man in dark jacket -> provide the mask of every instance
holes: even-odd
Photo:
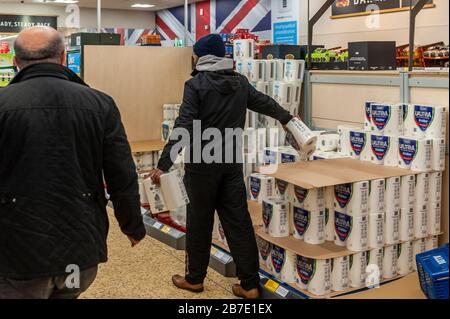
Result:
[[[175,122],[174,133],[180,128],[185,129],[190,133],[189,153],[191,162],[185,165],[185,183],[190,201],[187,212],[186,273],[185,277],[176,275],[171,279],[177,287],[195,292],[203,291],[203,282],[206,276],[210,253],[215,209],[218,214],[233,257],[237,267],[237,273],[242,285],[233,285],[233,292],[238,297],[259,298],[259,263],[257,245],[247,205],[247,198],[241,161],[237,160],[242,151],[241,137],[227,136],[227,129],[244,129],[247,109],[273,117],[285,126],[293,117],[271,98],[255,90],[245,77],[233,72],[233,61],[225,58],[225,48],[220,35],[210,35],[198,41],[194,47],[196,66],[192,79],[186,82],[183,101],[180,111],[180,115]],[[201,121],[201,135],[211,129],[220,131],[222,138],[220,148],[219,161],[208,161],[202,154],[208,144],[217,142],[210,138],[202,141],[195,137],[196,120]],[[152,173],[152,180],[159,184],[161,174],[172,167],[176,153],[171,149],[181,141],[173,134],[170,142],[166,145],[158,165],[158,169]],[[226,154],[230,151],[227,145],[233,145],[234,156],[230,159]]]
[[[107,262],[107,246],[108,220],[104,187],[105,179],[114,207],[114,212],[123,233],[128,236],[133,246],[143,239],[145,231],[140,210],[137,177],[129,145],[118,110],[112,98],[87,86],[79,77],[62,65],[66,59],[63,40],[57,32],[50,28],[36,27],[22,31],[15,43],[15,61],[20,70],[9,86],[0,91],[0,298],[76,298],[91,285],[96,276],[98,263]]]

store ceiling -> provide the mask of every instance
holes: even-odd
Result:
[[[184,4],[184,0],[102,0],[102,8],[111,9],[134,10],[154,11],[177,6]],[[19,4],[24,3],[48,5],[68,5],[63,3],[52,3],[56,0],[0,0],[0,3],[4,2],[7,3],[15,3]],[[96,8],[97,4],[97,0],[78,0],[78,6],[83,7]],[[137,3],[142,4],[151,4],[155,6],[151,8],[133,8],[130,6]],[[199,0],[189,0],[189,3],[201,1]],[[58,0],[62,2],[64,1]]]

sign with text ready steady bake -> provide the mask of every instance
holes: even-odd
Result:
[[[27,28],[37,26],[44,26],[51,27],[57,29],[57,16],[37,16],[15,15],[6,15],[0,14],[0,33],[18,33]]]
[[[411,5],[417,4],[418,0],[336,0],[332,6],[332,18],[340,18],[373,14],[376,13],[383,13],[403,11],[409,10]],[[425,7],[426,8],[434,7],[433,0],[429,0]]]

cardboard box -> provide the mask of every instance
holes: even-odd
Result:
[[[262,59],[297,59],[306,60],[307,50],[307,45],[268,45],[263,47],[262,52]],[[311,52],[318,48],[324,48],[324,45],[315,45],[311,47]]]
[[[364,42],[349,42],[349,70],[396,70],[396,42],[392,41],[368,41]]]

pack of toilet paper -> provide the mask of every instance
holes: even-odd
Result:
[[[371,146],[371,159],[372,163],[380,165],[389,166],[398,166],[398,137],[394,136],[382,135],[371,134],[370,140]]]
[[[244,59],[253,59],[255,54],[255,40],[251,39],[238,39],[233,42],[233,56],[235,60]]]
[[[368,132],[370,132],[374,131],[371,112],[372,112],[371,105],[376,103],[378,102],[370,101],[366,101],[364,105],[365,111],[364,130]]]
[[[414,237],[414,222],[415,210],[414,206],[412,207],[406,208],[402,208],[400,211],[399,222],[399,240],[402,241],[408,241],[413,239]]]
[[[183,176],[179,170],[173,170],[173,171],[160,175],[161,189],[164,201],[166,205],[170,210],[185,206],[189,204],[189,200],[185,186],[183,180]]]
[[[299,207],[294,204],[292,207],[292,215],[294,230],[294,238],[303,239],[306,243],[313,244],[321,244],[325,242],[325,211],[323,210],[309,211],[305,209]]]
[[[359,131],[360,129],[359,127],[347,125],[338,125],[337,128],[337,132],[339,136],[338,151],[339,152],[346,155],[351,156],[351,149],[352,151],[350,140],[350,131],[354,130],[355,131]]]
[[[347,245],[347,241],[349,236],[352,229],[352,216],[346,214],[335,210],[334,213],[334,232],[335,230],[334,238],[334,242],[336,245],[345,247]]]
[[[371,134],[363,130],[350,130],[348,134],[349,141],[345,142],[345,146],[349,144],[350,148],[350,156],[355,159],[359,159],[362,161],[371,161],[372,159],[371,144],[370,140]]]
[[[398,256],[397,265],[397,273],[400,275],[406,275],[412,272],[413,270],[413,262],[415,262],[413,259],[413,245],[411,241],[407,241],[398,245],[398,253],[397,251]]]
[[[276,73],[274,81],[282,81],[284,80],[285,66],[285,61],[282,59],[274,59],[273,61],[275,62],[276,68]]]
[[[413,104],[415,105],[409,105],[405,122],[405,129],[411,136],[411,131],[413,136],[425,138],[445,138],[446,132],[446,108],[442,106],[434,106]]]
[[[271,252],[271,265],[270,269],[272,274],[278,279],[286,283],[295,283],[296,263],[296,255],[293,253],[284,249],[284,248],[274,245],[273,244]]]
[[[317,136],[314,136],[311,130],[307,127],[305,123],[295,116],[286,126],[288,131],[286,135],[286,139],[292,147],[302,154],[307,158],[314,152],[316,148]]]
[[[391,178],[387,178],[385,183],[386,187],[385,196],[386,201],[386,205],[385,207],[386,211],[392,211],[397,210],[401,208],[400,203],[401,205],[400,197],[401,187],[400,183],[401,177],[389,177]]]
[[[382,278],[383,270],[383,248],[378,248],[376,249],[372,249],[367,252],[368,263],[366,271],[367,276],[366,279],[366,287],[378,287]]]
[[[432,139],[432,143],[431,162],[431,169],[434,171],[444,171],[445,169],[445,160],[446,146],[445,139],[443,138],[436,139]]]
[[[430,209],[428,218],[427,222],[428,228],[428,235],[439,235],[441,231],[441,215],[442,211],[440,202],[430,203]]]
[[[369,213],[372,214],[379,214],[384,213],[385,209],[385,179],[375,179],[377,180],[373,180],[369,181]]]
[[[414,237],[417,238],[423,238],[427,237],[428,233],[428,227],[430,204],[425,204],[427,205],[420,206],[416,206],[415,210],[414,221]]]
[[[416,255],[422,253],[426,251],[426,240],[425,238],[421,238],[413,241],[413,260],[416,260]],[[417,263],[414,262],[413,264],[413,268],[416,272],[417,270]]]
[[[403,104],[376,103],[371,103],[371,116],[372,124],[371,129],[375,134],[388,135],[396,136],[403,135]]]
[[[284,80],[287,81],[298,81],[303,82],[304,77],[305,65],[305,61],[303,60],[285,60],[284,75]]]
[[[265,75],[266,77],[266,69],[265,71],[266,63],[262,60],[247,60],[247,74],[250,82],[258,82],[260,81],[265,82],[266,80]]]
[[[368,247],[371,249],[382,248],[384,245],[384,234],[385,220],[385,216],[384,212],[382,213],[369,214],[368,218],[369,218],[368,241]]]
[[[433,172],[429,174],[430,178],[429,179],[429,202],[432,203],[440,203],[442,199],[442,172]]]
[[[271,264],[271,256],[272,244],[258,236],[256,236],[257,245],[258,247],[260,264],[266,267],[270,270]]]
[[[325,193],[324,195],[325,190],[324,188],[320,188],[306,189],[296,185],[291,188],[291,192],[289,195],[289,200],[292,204],[296,205],[301,208],[312,211],[322,210],[324,209]]]
[[[295,281],[300,288],[306,290],[315,295],[319,296],[323,296],[331,292],[331,263],[330,259],[318,260],[301,256],[296,256],[296,279]]]
[[[162,190],[160,186],[155,184],[150,180],[152,179],[147,179],[143,182],[145,190],[145,191],[147,195],[148,202],[152,213],[155,214],[163,212],[169,211],[170,209],[165,202]]]
[[[398,250],[398,245],[396,244],[384,247],[383,252],[383,265],[382,270],[383,278],[388,279],[390,279],[396,276],[397,276],[397,272]]]
[[[343,291],[349,288],[349,256],[343,256],[341,257],[337,257],[332,259],[331,266],[331,289],[336,292]]]
[[[351,217],[351,222],[350,231],[346,242],[346,246],[348,250],[357,252],[364,251],[368,249],[368,216],[360,216],[358,217]]]
[[[429,204],[430,194],[430,173],[420,173],[416,175],[415,176],[416,180],[415,185],[415,203],[416,207],[421,207],[425,206]]]
[[[405,175],[407,176],[402,176],[400,179],[400,206],[402,209],[406,209],[411,208],[415,206],[415,191],[416,179],[415,175]]]
[[[289,236],[289,217],[288,202],[275,198],[269,198],[262,201],[262,211],[263,227],[264,231],[272,237],[285,237]]]
[[[361,181],[363,182],[348,183],[334,186],[334,205],[335,209],[341,212],[354,216],[362,216],[368,214],[369,204],[369,181]]]
[[[415,172],[427,172],[431,170],[432,166],[432,140],[428,139],[409,137],[399,137],[398,144],[399,167],[402,168],[409,169]]]
[[[275,196],[275,178],[263,174],[257,173],[252,173],[249,178],[249,189],[250,199],[257,202],[262,203],[263,200]]]
[[[396,244],[399,242],[400,220],[400,210],[397,209],[393,210],[387,210],[385,214],[384,238],[384,240],[385,244],[390,245]]]
[[[277,147],[268,147],[264,148],[264,164],[267,165],[280,164],[280,155],[279,148]]]
[[[349,283],[350,287],[355,288],[360,288],[365,286],[366,278],[366,271],[368,260],[368,255],[367,251],[363,251],[349,256]]]
[[[293,101],[293,96],[294,88],[292,84],[293,83],[286,82],[277,81],[273,82],[273,99],[276,101],[282,106],[288,110],[289,110],[290,107]]]
[[[280,179],[276,179],[275,182],[275,196],[282,200],[289,201],[289,194],[293,185],[287,182]]]
[[[270,82],[272,81],[276,81],[277,63],[275,60],[263,60],[266,65],[265,66],[265,70],[266,74],[265,76],[265,80]]]

